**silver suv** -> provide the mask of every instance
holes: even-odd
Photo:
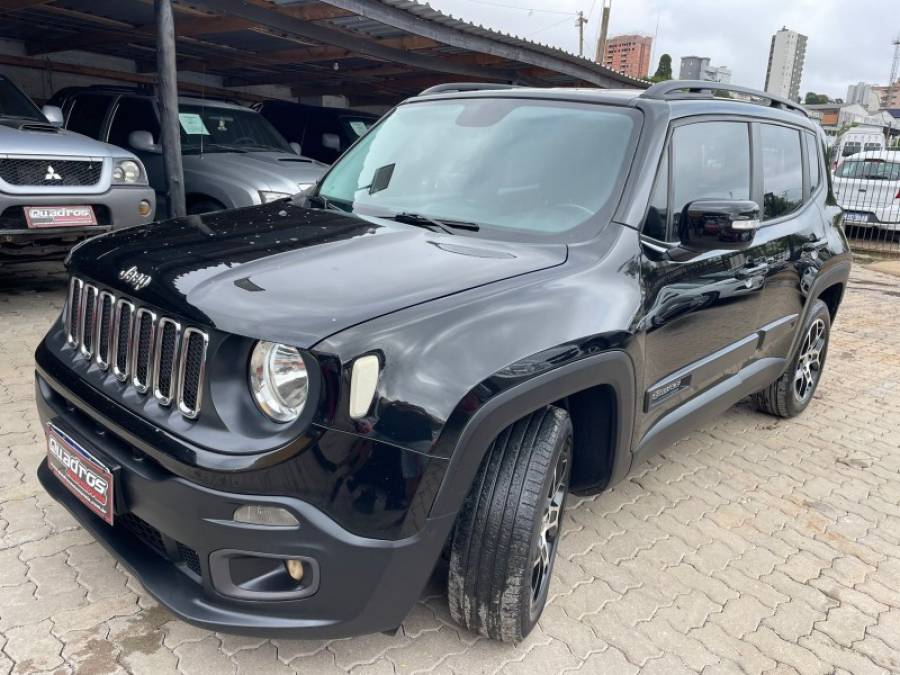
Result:
[[[257,205],[292,195],[313,186],[325,172],[327,165],[301,155],[299,144],[290,144],[258,111],[225,101],[180,97],[179,102],[179,119],[188,212],[196,214],[223,209]],[[50,100],[64,111],[66,128],[128,149],[137,154],[147,167],[151,184],[158,192],[161,212],[166,189],[161,151],[159,146],[160,128],[157,100],[148,92],[121,87],[63,88]]]
[[[63,257],[76,241],[111,229],[152,222],[155,209],[155,194],[149,186],[146,170],[138,158],[132,153],[62,129],[62,112],[57,108],[46,105],[42,111],[11,81],[0,75],[0,264]]]

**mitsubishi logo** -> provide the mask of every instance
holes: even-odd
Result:
[[[52,165],[47,165],[47,172],[44,178],[45,181],[57,181],[62,180],[61,174],[57,173]]]

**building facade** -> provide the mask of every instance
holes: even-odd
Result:
[[[607,41],[602,65],[616,72],[635,78],[647,79],[649,73],[653,38],[639,35],[619,35],[611,38]]]
[[[847,94],[845,98],[845,104],[849,105],[858,104],[870,112],[876,112],[881,106],[881,100],[873,85],[862,82],[848,86]]]
[[[900,80],[898,80],[891,86],[873,86],[872,89],[879,98],[879,103],[881,108],[900,108]]]
[[[729,68],[725,66],[711,66],[709,57],[691,56],[681,57],[681,63],[679,73],[679,79],[684,80],[696,80],[727,83],[731,83],[731,72]]]
[[[766,92],[798,101],[800,97],[800,85],[805,57],[807,42],[807,36],[783,27],[772,36],[765,85]]]

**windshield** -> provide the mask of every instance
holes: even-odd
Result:
[[[10,81],[0,76],[0,117],[6,117],[30,119],[46,123],[46,119],[34,103],[26,96]]]
[[[514,237],[540,240],[572,231],[580,226],[593,227],[593,217],[609,205],[624,178],[636,130],[637,111],[596,105],[509,98],[503,99],[471,98],[414,103],[400,106],[339,160],[323,181],[318,194],[337,206],[364,215],[387,217],[412,213],[435,219],[473,223],[497,233],[507,232]]]
[[[246,151],[276,151],[294,154],[286,140],[258,112],[246,109],[181,104],[179,108],[179,120],[182,132],[181,137],[182,148],[186,151],[221,152]]]
[[[900,180],[900,163],[887,161],[880,159],[867,159],[865,160],[852,160],[844,161],[837,169],[836,176],[842,178],[847,178],[881,180],[896,181]]]

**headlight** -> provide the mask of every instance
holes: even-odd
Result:
[[[271,191],[259,191],[260,198],[263,204],[269,203],[280,199],[287,198],[291,196],[291,194],[287,193]]]
[[[309,379],[306,366],[302,356],[295,347],[260,340],[255,346],[251,356],[249,377],[251,390],[258,406],[264,414],[274,421],[282,423],[292,422],[299,417],[307,401],[309,389]]]
[[[136,161],[129,159],[117,160],[114,167],[112,177],[115,184],[146,184],[145,174],[140,164]]]

